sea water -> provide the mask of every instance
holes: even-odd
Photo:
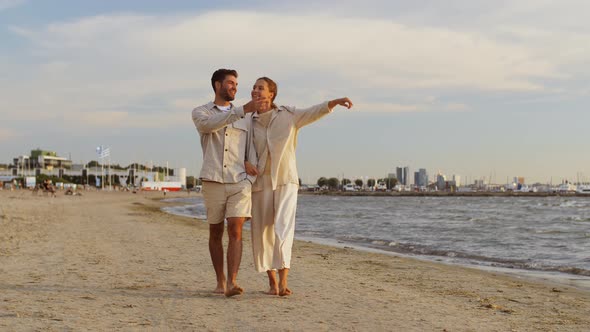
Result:
[[[304,240],[366,248],[450,263],[474,266],[487,269],[513,270],[527,273],[536,272],[546,276],[557,275],[576,282],[585,288],[590,285],[590,197],[396,197],[299,195],[296,223],[296,238]],[[166,208],[167,212],[204,219],[206,214],[203,201],[199,195],[184,199],[172,199],[182,205]]]

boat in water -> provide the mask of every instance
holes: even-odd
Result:
[[[583,185],[578,185],[576,189],[576,193],[579,194],[585,194],[590,195],[590,185],[588,184],[581,184]]]

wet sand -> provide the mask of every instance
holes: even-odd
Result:
[[[159,208],[168,204],[159,201],[160,193],[141,194],[84,192],[82,196],[66,196],[59,192],[56,198],[32,195],[29,191],[0,191],[0,330],[17,331],[42,330],[228,330],[265,331],[276,330],[317,331],[339,330],[364,331],[587,331],[590,324],[590,291],[478,270],[344,248],[338,248],[300,241],[295,242],[290,283],[294,295],[283,297],[265,295],[267,284],[265,274],[256,273],[253,268],[249,235],[245,233],[244,252],[239,280],[246,293],[229,299],[212,293],[215,283],[207,247],[208,226],[203,222],[160,212]]]

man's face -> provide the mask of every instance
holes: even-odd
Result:
[[[217,94],[224,100],[230,102],[228,101],[233,101],[237,92],[237,88],[238,84],[237,79],[236,77],[231,75],[227,75],[221,85],[217,90]]]

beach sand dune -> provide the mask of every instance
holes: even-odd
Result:
[[[32,195],[27,191],[0,191],[0,330],[14,331],[29,330],[221,330],[268,331],[272,330],[321,331],[345,330],[358,331],[588,331],[590,324],[590,293],[585,290],[516,278],[488,272],[344,248],[337,248],[299,241],[295,243],[290,285],[294,294],[287,298],[264,295],[267,288],[265,274],[256,273],[253,268],[249,235],[245,233],[244,253],[239,278],[240,285],[245,289],[244,295],[229,299],[211,293],[215,283],[207,247],[209,227],[201,221],[161,213],[159,208],[167,204],[157,200],[162,194],[152,193],[146,194],[85,192],[83,196],[66,196],[60,192],[56,198]]]

